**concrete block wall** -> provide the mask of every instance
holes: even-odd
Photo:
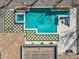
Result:
[[[79,12],[78,10],[77,13],[77,41],[76,39],[77,45],[77,54],[79,54],[79,25],[78,27],[79,23]],[[79,8],[77,9],[79,10]]]

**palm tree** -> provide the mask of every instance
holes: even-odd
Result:
[[[72,30],[65,32],[64,33],[66,34],[59,38],[61,39],[59,43],[59,47],[61,44],[63,46],[62,49],[64,53],[68,50],[70,50],[70,47],[72,47],[74,43],[77,39],[78,37],[76,39],[76,33],[79,31],[73,31],[73,28]]]

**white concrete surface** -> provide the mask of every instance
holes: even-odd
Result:
[[[74,46],[74,41],[76,40],[76,22],[77,16],[76,18],[77,12],[76,13],[77,9],[75,8],[71,9],[70,10],[70,27],[68,27],[60,22],[60,19],[59,22],[58,28],[59,30],[58,29],[59,36],[59,40],[60,38],[58,45],[60,50],[61,48],[62,52],[64,52],[69,49],[73,50],[74,54],[75,52],[76,54],[76,45]],[[74,47],[75,47],[74,49],[73,47]]]

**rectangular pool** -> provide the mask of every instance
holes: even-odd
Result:
[[[28,12],[26,9],[25,16],[25,24],[24,22],[25,26],[25,29],[31,29],[29,28],[36,29],[37,29],[37,32],[40,33],[56,33],[57,31],[58,19],[58,15],[69,15],[69,11],[61,10],[52,10],[48,8],[31,8]]]

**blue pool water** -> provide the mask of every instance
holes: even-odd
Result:
[[[17,15],[17,20],[15,21],[24,21],[24,15],[20,14]]]
[[[25,12],[25,26],[26,30],[27,28],[31,29],[29,28],[35,28],[39,31],[37,32],[44,33],[56,33],[57,31],[58,19],[58,15],[68,15],[69,13],[69,11],[65,11],[61,10],[63,11],[51,10],[47,8],[31,8],[30,10]]]

